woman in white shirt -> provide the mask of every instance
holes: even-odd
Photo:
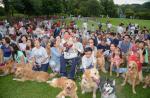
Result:
[[[32,56],[33,62],[34,62],[36,66],[33,67],[35,67],[34,70],[41,71],[45,71],[45,73],[48,69],[49,63],[49,59],[46,49],[44,47],[40,46],[40,41],[39,40],[35,40],[34,43],[35,46],[32,50]]]

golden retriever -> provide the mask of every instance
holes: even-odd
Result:
[[[98,67],[102,72],[107,73],[107,71],[105,69],[105,60],[102,50],[98,50],[97,53],[97,63]]]
[[[68,96],[72,98],[78,98],[77,94],[76,90],[77,92],[77,87],[75,82],[73,80],[69,79],[66,78],[66,77],[63,77],[59,78],[55,78],[51,81],[47,81],[47,83],[51,84],[50,85],[54,87],[60,88],[63,90],[55,97],[58,98],[65,98],[65,96]]]
[[[135,86],[139,84],[140,82],[138,74],[138,66],[136,62],[132,61],[130,61],[128,67],[128,69],[125,75],[125,79],[123,83],[121,84],[123,87],[126,83],[127,82],[132,85],[132,91],[135,95],[136,94],[135,87]]]
[[[93,98],[96,98],[96,92],[98,88],[98,86],[100,82],[100,76],[98,70],[96,68],[92,68],[90,69],[86,69],[82,76],[81,85],[82,94],[84,94],[86,92],[93,92]]]
[[[15,73],[15,78],[12,80],[23,81],[29,80],[34,81],[41,82],[45,82],[49,79],[54,77],[56,74],[48,74],[47,72],[39,71],[33,71],[32,69],[24,67],[17,67]]]
[[[150,87],[150,74],[146,76],[143,82],[144,82],[144,84],[143,88],[145,88]]]
[[[5,66],[0,66],[0,71],[4,74],[0,75],[3,76],[13,73],[13,69],[14,61],[13,60],[9,60],[3,65]]]
[[[1,48],[0,50],[0,64],[4,63],[3,62],[3,52]]]

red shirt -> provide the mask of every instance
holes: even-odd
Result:
[[[141,64],[140,60],[135,53],[133,54],[128,57],[128,61],[130,62],[131,61],[135,61],[137,63],[138,67],[138,71],[141,71],[142,69],[142,62]]]

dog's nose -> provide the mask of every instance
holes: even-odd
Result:
[[[71,87],[67,87],[67,89],[71,89]]]

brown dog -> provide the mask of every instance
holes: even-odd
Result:
[[[3,65],[5,66],[0,66],[0,71],[4,74],[0,75],[3,76],[13,73],[13,69],[14,61],[13,60],[9,60]]]
[[[73,80],[69,79],[65,78],[67,77],[62,77],[60,78],[56,78],[51,81],[47,81],[47,84],[48,82],[51,86],[56,87],[63,89],[56,97],[57,98],[65,98],[65,96],[68,96],[72,98],[78,98],[77,94],[76,90],[77,92],[77,87],[75,82]]]
[[[97,63],[98,67],[102,72],[107,73],[107,71],[105,69],[105,60],[102,50],[98,50],[97,53]]]
[[[0,50],[0,64],[4,63],[3,62],[3,52],[1,48]]]
[[[23,81],[29,80],[34,81],[41,82],[45,82],[49,79],[54,77],[56,74],[48,74],[47,72],[39,71],[33,71],[32,69],[24,67],[17,67],[15,73],[15,78],[12,80]]]
[[[128,71],[126,72],[125,79],[122,85],[123,87],[126,83],[127,82],[132,85],[132,91],[135,95],[136,94],[135,87],[135,86],[139,84],[140,82],[138,74],[138,66],[136,62],[132,61],[130,61],[128,67]]]
[[[95,68],[91,68],[93,69],[86,69],[83,75],[82,74],[81,86],[82,94],[84,94],[86,92],[93,92],[93,98],[96,98],[96,91],[97,91],[100,80],[100,78],[98,70]]]
[[[145,88],[150,87],[150,74],[146,76],[144,80],[144,84],[143,88]]]

